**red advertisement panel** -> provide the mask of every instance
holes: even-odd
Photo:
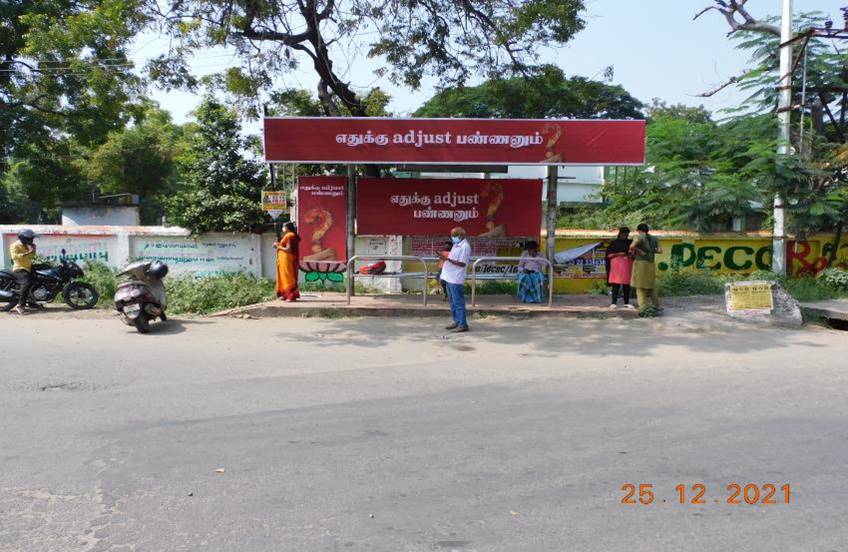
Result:
[[[347,191],[347,178],[343,177],[300,177],[298,181],[297,198],[298,232],[301,237],[300,251],[301,257],[301,268],[308,271],[327,272],[327,264],[321,265],[313,261],[346,261]]]
[[[317,118],[265,118],[264,123],[265,158],[270,162],[476,164],[525,165],[634,165],[645,163],[645,120],[562,120],[335,118]]]
[[[491,179],[393,179],[359,178],[357,186],[357,232],[362,235],[384,235],[447,236],[452,228],[462,226],[470,236],[489,237],[520,236],[538,236],[541,223],[541,202],[542,180]]]

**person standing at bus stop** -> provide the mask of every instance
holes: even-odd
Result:
[[[298,284],[299,244],[301,239],[297,233],[294,223],[286,222],[283,227],[285,233],[279,241],[274,244],[275,248],[278,252],[277,263],[276,293],[278,298],[291,302],[295,301],[300,298]]]
[[[453,319],[453,323],[447,326],[446,330],[452,330],[457,333],[465,332],[469,330],[467,322],[465,295],[464,287],[467,274],[467,268],[471,255],[471,248],[466,238],[466,231],[461,227],[452,228],[451,235],[453,246],[442,269],[441,278],[446,284]]]
[[[631,287],[636,288],[638,302],[641,316],[655,316],[661,312],[656,279],[655,254],[662,252],[658,239],[650,234],[648,224],[642,223],[637,226],[637,235],[628,249],[635,259],[632,274]],[[647,305],[650,297],[651,306]]]

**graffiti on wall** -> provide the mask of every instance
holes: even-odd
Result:
[[[808,240],[796,242],[789,240],[788,247],[787,262],[793,274],[799,276],[814,276],[826,268],[830,257],[834,250],[835,240]],[[848,269],[848,243],[843,243],[838,247],[832,267],[837,268]]]
[[[58,263],[62,255],[62,250],[65,250],[64,259],[76,262],[82,265],[87,261],[109,264],[114,257],[115,239],[110,237],[88,236],[77,236],[62,234],[53,235],[47,234],[38,235],[36,242],[38,256],[52,263]],[[4,250],[8,251],[8,247],[17,239],[16,234],[4,234],[3,239]],[[12,263],[9,258],[7,264]]]
[[[749,273],[758,270],[769,270],[771,265],[772,246],[759,243],[740,243],[731,241],[721,242],[692,243],[684,242],[671,245],[668,257],[657,264],[657,268],[661,271],[690,268],[701,270],[724,272]]]
[[[252,254],[254,249],[246,237],[233,236],[220,238],[210,237],[202,237],[197,240],[178,237],[136,237],[131,242],[131,257],[135,260],[149,261],[158,260],[166,262],[174,273],[191,273],[197,276],[206,276],[253,271],[255,267]]]

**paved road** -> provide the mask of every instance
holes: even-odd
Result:
[[[0,316],[0,551],[484,551],[744,550],[819,551],[844,550],[848,541],[848,423],[848,340],[845,333],[820,329],[762,330],[727,322],[707,313],[675,311],[662,320],[477,320],[472,334],[445,339],[433,320],[175,320],[155,334],[141,337],[112,319],[52,313],[23,318]],[[727,505],[725,487],[731,482],[791,484],[790,505]],[[623,483],[652,484],[656,500],[650,505],[621,505]],[[678,505],[677,484],[706,484],[705,505]]]

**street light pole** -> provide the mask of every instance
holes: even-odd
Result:
[[[783,10],[781,34],[780,69],[780,78],[778,82],[779,98],[778,114],[779,120],[779,140],[777,152],[779,157],[790,155],[790,142],[792,102],[792,44],[786,44],[792,40],[792,0],[783,0]],[[778,192],[774,196],[773,213],[774,222],[773,237],[772,271],[780,275],[785,275],[787,271],[786,252],[785,209],[783,196]]]

